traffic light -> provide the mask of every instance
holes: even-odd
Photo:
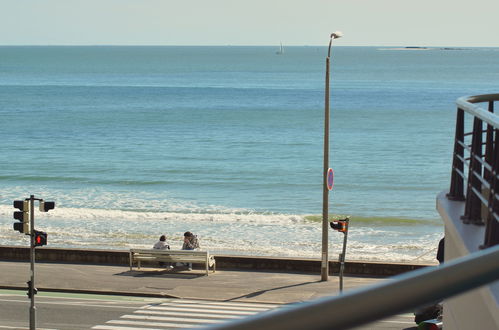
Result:
[[[51,201],[45,201],[41,200],[39,204],[39,211],[42,212],[47,212],[55,207],[55,202]]]
[[[13,228],[21,233],[25,233],[26,235],[30,235],[30,223],[29,204],[30,206],[29,200],[16,200],[12,203],[14,207],[21,211],[15,211],[13,214],[14,219],[21,221],[20,223],[17,222],[13,224]]]
[[[38,246],[42,246],[47,244],[47,234],[46,232],[34,230],[34,247]]]
[[[349,229],[348,228],[347,220],[340,220],[331,222],[330,223],[331,228],[340,232],[345,232]]]

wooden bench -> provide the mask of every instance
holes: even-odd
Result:
[[[184,263],[194,263],[205,264],[206,274],[207,276],[210,267],[213,267],[213,272],[215,272],[215,259],[213,255],[210,255],[208,251],[184,250],[170,250],[148,249],[130,249],[130,253],[129,257],[130,263],[130,271],[132,269],[134,262],[137,262],[137,268],[140,269],[141,265],[141,261],[166,262],[177,263],[177,262]]]

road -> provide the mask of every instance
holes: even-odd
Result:
[[[36,296],[37,329],[41,330],[56,329],[93,329],[97,330],[138,329],[172,329],[185,327],[190,328],[226,321],[234,318],[247,316],[278,308],[286,308],[286,305],[263,303],[241,302],[227,302],[185,299],[132,297],[128,296],[114,296],[79,294],[39,292]],[[29,329],[29,312],[30,302],[24,291],[6,290],[0,290],[0,329]],[[401,314],[354,330],[412,329],[414,325],[412,314]]]
[[[49,293],[40,293],[36,295],[36,321],[37,329],[89,329],[95,325],[100,323],[104,323],[110,319],[114,318],[118,318],[125,313],[132,312],[147,303],[154,302],[154,299],[112,296],[83,295],[75,294]],[[4,328],[13,329],[29,329],[29,315],[30,301],[24,291],[0,290],[0,329]]]

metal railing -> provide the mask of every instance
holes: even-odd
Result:
[[[348,329],[402,312],[406,312],[427,304],[431,304],[489,283],[499,279],[499,245],[458,259],[454,259],[436,267],[429,267],[403,274],[383,283],[366,288],[348,291],[340,296],[328,297],[309,302],[298,304],[279,310],[259,314],[243,319],[211,326],[204,329],[231,330],[270,330],[327,329],[331,330],[340,329]]]
[[[465,224],[486,225],[484,242],[481,248],[486,248],[499,244],[499,117],[494,114],[494,102],[499,101],[499,93],[458,98],[457,103],[457,114],[454,149],[450,189],[447,196],[450,200],[465,201],[464,213],[462,219]],[[484,103],[488,105],[487,110],[481,108],[478,103]],[[470,122],[465,121],[470,118]]]

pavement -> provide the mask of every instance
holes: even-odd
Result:
[[[135,267],[131,272],[128,266],[118,266],[37,262],[35,266],[35,286],[40,291],[53,291],[128,295],[193,299],[202,299],[224,301],[236,301],[278,303],[290,303],[306,301],[325,296],[335,295],[339,293],[339,276],[330,276],[328,281],[321,281],[321,274],[316,274],[292,272],[282,272],[235,270],[219,270],[206,276],[205,271],[201,269],[174,271],[158,268],[143,267],[138,271]],[[28,287],[26,283],[30,278],[30,262],[0,261],[0,288],[9,289],[19,289]],[[387,279],[383,278],[345,276],[343,280],[344,291],[375,284]]]

